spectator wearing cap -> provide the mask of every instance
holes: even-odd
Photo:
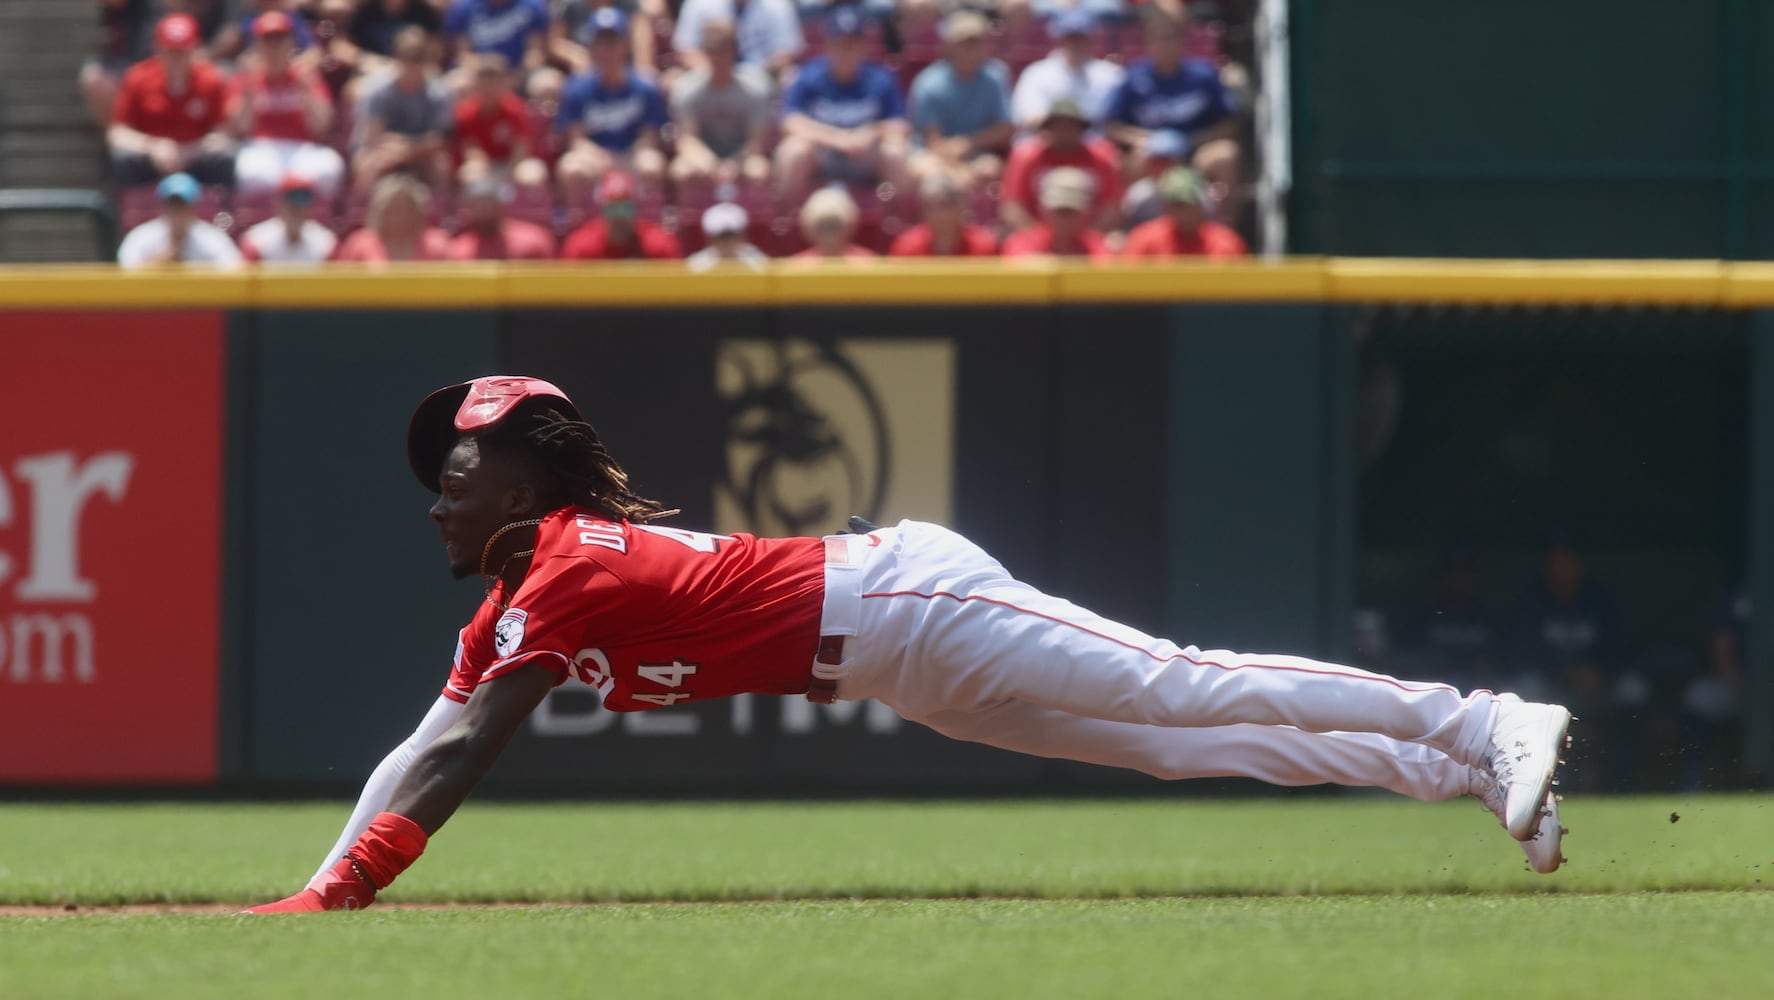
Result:
[[[567,67],[571,73],[583,73],[591,68],[589,50],[595,29],[592,20],[596,10],[607,6],[619,8],[628,16],[628,31],[632,61],[637,71],[649,77],[657,77],[659,68],[659,44],[654,25],[656,20],[669,20],[670,14],[663,0],[549,0],[550,21],[548,53],[551,64]]]
[[[998,241],[989,229],[965,224],[963,217],[963,190],[949,174],[938,172],[926,176],[920,183],[919,193],[922,221],[899,234],[891,244],[889,254],[896,257],[967,256],[995,256],[998,252]]]
[[[600,215],[588,221],[569,234],[563,244],[561,259],[584,260],[677,259],[683,255],[676,238],[655,221],[637,218],[635,179],[623,171],[614,170],[604,174],[597,187]]]
[[[127,71],[117,95],[107,138],[115,179],[124,184],[144,183],[181,171],[208,183],[225,184],[233,181],[235,143],[225,130],[226,83],[219,69],[197,53],[199,38],[197,20],[183,13],[162,18],[155,30],[156,54]]]
[[[337,152],[323,144],[334,115],[329,92],[314,70],[297,67],[293,62],[294,46],[290,17],[279,10],[259,15],[253,27],[259,39],[257,66],[237,73],[230,96],[228,116],[237,135],[245,137],[235,165],[237,187],[244,193],[273,193],[286,175],[294,173],[311,179],[321,197],[330,197],[338,188],[345,167]]]
[[[1081,109],[1090,125],[1100,124],[1111,94],[1122,81],[1123,70],[1115,64],[1092,56],[1092,37],[1096,27],[1095,16],[1086,10],[1074,8],[1056,13],[1048,22],[1048,35],[1056,41],[1056,48],[1047,56],[1025,68],[1017,81],[1012,96],[1012,115],[1019,128],[1034,129],[1044,120],[1050,107],[1058,100],[1068,100]]]
[[[240,247],[247,260],[275,265],[304,265],[317,266],[330,258],[336,248],[337,238],[331,230],[312,218],[315,193],[312,183],[298,176],[286,177],[280,187],[277,214],[247,229],[240,237]]]
[[[1181,133],[1171,129],[1161,129],[1153,132],[1148,139],[1145,156],[1140,166],[1140,176],[1127,187],[1121,202],[1121,221],[1123,226],[1129,229],[1164,215],[1165,205],[1159,189],[1159,179],[1172,167],[1187,165],[1187,143]]]
[[[241,262],[241,252],[221,229],[197,217],[195,207],[201,189],[194,177],[184,173],[174,173],[162,179],[155,190],[162,206],[160,215],[137,226],[120,243],[117,260],[126,269],[169,264],[200,264],[221,269],[231,269]]]
[[[904,191],[908,131],[904,102],[896,79],[888,68],[866,57],[864,18],[850,7],[835,8],[826,24],[826,53],[801,67],[784,99],[783,135],[776,152],[779,180],[787,197],[795,198],[818,182],[836,181],[872,184],[883,180]]]
[[[909,162],[914,179],[939,171],[948,173],[965,186],[997,179],[1015,131],[1010,116],[1008,71],[1003,63],[989,58],[986,40],[990,26],[983,16],[971,10],[958,10],[944,19],[941,32],[946,49],[945,58],[921,70],[911,86],[909,104],[914,138],[922,145]]]
[[[453,260],[552,260],[556,254],[556,240],[548,230],[535,223],[507,217],[506,209],[513,199],[511,186],[496,178],[484,177],[464,187],[461,202],[461,231],[450,241],[446,256]]]
[[[1035,135],[1020,142],[1014,147],[1005,168],[1000,205],[1001,218],[1010,227],[1017,230],[1028,225],[1037,217],[1039,185],[1047,172],[1063,166],[1082,169],[1094,179],[1092,215],[1103,230],[1111,229],[1117,212],[1121,181],[1117,152],[1110,142],[1087,134],[1088,122],[1082,109],[1067,97],[1055,102]]]
[[[449,237],[443,230],[429,224],[427,217],[430,200],[429,188],[410,174],[392,174],[379,181],[372,193],[364,227],[351,233],[339,244],[334,260],[382,265],[392,261],[430,261],[446,259],[449,248]]]
[[[873,251],[856,244],[854,238],[859,222],[859,208],[844,188],[833,186],[814,192],[802,207],[800,221],[803,234],[811,246],[793,256],[801,261],[854,261],[874,258]]]
[[[472,58],[473,90],[457,104],[452,120],[458,179],[463,185],[484,176],[496,176],[526,190],[545,190],[549,174],[546,164],[534,154],[529,113],[524,101],[510,90],[507,63],[498,53],[482,53]]]
[[[1102,236],[1090,228],[1088,214],[1095,200],[1095,184],[1091,175],[1076,167],[1062,167],[1049,171],[1042,179],[1040,185],[1041,221],[1007,236],[1003,245],[1003,256],[1008,257],[1051,255],[1089,258],[1093,262],[1106,261],[1110,255]]]
[[[676,152],[670,171],[676,183],[736,183],[742,180],[758,186],[769,183],[770,161],[762,152],[771,114],[772,85],[763,69],[738,63],[732,23],[712,21],[704,25],[702,63],[679,78],[671,92],[672,119],[676,133]]]
[[[1132,228],[1122,249],[1122,256],[1129,258],[1166,258],[1184,256],[1196,256],[1214,258],[1239,258],[1249,255],[1243,238],[1230,227],[1207,219],[1203,206],[1206,199],[1205,183],[1196,172],[1186,167],[1173,167],[1160,178],[1158,187],[1165,206],[1164,215]]]
[[[644,185],[657,186],[663,177],[665,162],[659,146],[659,129],[667,120],[664,98],[657,87],[631,70],[628,61],[627,18],[619,9],[604,7],[593,14],[595,30],[591,47],[593,70],[568,82],[556,119],[556,128],[565,135],[566,149],[557,166],[564,197],[578,205],[602,175],[615,168],[636,175]]]
[[[725,266],[740,267],[755,271],[764,269],[769,258],[764,252],[746,240],[748,217],[746,211],[740,206],[726,201],[710,206],[703,214],[700,225],[709,244],[686,258],[686,264],[691,271],[701,273]]]
[[[1183,133],[1192,152],[1191,163],[1218,191],[1227,191],[1236,179],[1238,153],[1234,101],[1220,78],[1218,67],[1208,59],[1184,59],[1184,14],[1155,4],[1148,6],[1143,17],[1148,56],[1133,63],[1108,101],[1106,131],[1110,137],[1130,150],[1130,173],[1138,173],[1141,159],[1148,155],[1150,139],[1157,130],[1170,129]]]
[[[543,0],[454,0],[444,16],[444,36],[453,47],[458,63],[475,53],[498,52],[521,77],[540,68],[547,62],[546,47],[550,19]]]
[[[681,64],[692,70],[705,63],[703,31],[710,22],[719,21],[734,24],[740,62],[759,67],[779,81],[789,74],[806,45],[794,4],[789,0],[685,0],[678,14],[672,45]]]
[[[225,25],[215,37],[214,53],[219,59],[249,64],[260,36],[257,30],[258,17],[268,14],[279,14],[289,20],[294,51],[299,54],[309,52],[314,45],[315,37],[311,28],[290,0],[250,0],[244,5],[250,9],[233,23]]]
[[[120,83],[130,68],[154,54],[159,20],[176,14],[192,17],[197,25],[195,51],[206,54],[206,40],[214,35],[226,19],[225,0],[162,0],[156,5],[147,0],[98,0],[102,40],[97,52],[83,64],[79,76],[80,87],[90,118],[102,129],[111,123]]]
[[[448,161],[445,143],[453,119],[448,92],[431,67],[430,40],[421,29],[410,28],[403,31],[396,43],[396,67],[366,82],[358,113],[352,166],[355,184],[366,190],[385,174],[398,170],[414,173],[432,187],[442,187],[448,180]]]

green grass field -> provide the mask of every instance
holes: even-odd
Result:
[[[0,997],[414,996],[955,997],[1727,997],[1774,996],[1774,822],[1774,796],[1587,799],[1566,803],[1568,868],[1551,877],[1527,873],[1518,850],[1474,802],[1425,805],[1378,797],[1246,801],[1160,800],[965,803],[508,805],[471,803],[383,900],[389,903],[538,902],[523,909],[473,906],[266,918],[220,913],[105,913],[122,903],[250,904],[294,892],[317,864],[347,812],[344,805],[0,805],[0,906],[45,906],[0,917]]]

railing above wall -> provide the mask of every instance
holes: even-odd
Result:
[[[331,268],[305,272],[250,270],[226,273],[187,271],[123,271],[107,266],[0,268],[0,309],[281,308],[445,308],[891,304],[902,305],[1229,302],[1355,303],[1375,301],[1488,305],[1654,305],[1746,309],[1774,307],[1774,264],[1709,261],[1575,261],[1298,258],[1274,263],[1214,262],[1103,266],[992,261],[887,262],[812,268],[778,264],[766,270],[690,274],[672,262],[598,265],[414,264],[375,270]]]

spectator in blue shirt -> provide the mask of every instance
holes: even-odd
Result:
[[[925,68],[913,82],[909,99],[914,140],[922,147],[912,156],[909,167],[915,181],[934,173],[946,173],[960,189],[996,180],[1002,172],[1003,159],[1014,133],[1010,112],[1008,73],[1003,63],[989,59],[986,40],[990,25],[982,15],[967,9],[951,13],[940,27],[947,57]]]
[[[1235,137],[1235,109],[1232,97],[1220,79],[1218,68],[1209,60],[1184,58],[1184,21],[1178,13],[1155,4],[1148,7],[1144,20],[1148,57],[1134,63],[1110,96],[1106,116],[1108,137],[1129,149],[1129,174],[1139,175],[1152,133],[1165,128],[1184,134],[1191,152],[1191,165],[1208,180],[1215,194],[1223,199],[1236,179],[1239,152]]]
[[[622,169],[655,191],[666,166],[659,144],[659,129],[667,120],[666,104],[659,89],[638,75],[630,68],[627,16],[615,7],[601,7],[592,14],[590,51],[593,71],[573,78],[564,89],[555,125],[563,136],[565,150],[556,168],[564,196],[575,205],[587,199],[600,177],[611,169]]]
[[[520,77],[543,66],[546,61],[546,43],[549,19],[543,0],[455,0],[445,15],[444,35],[452,43],[458,63],[472,53],[495,52],[503,56]]]
[[[826,25],[826,54],[804,65],[786,94],[782,137],[777,149],[778,174],[786,196],[797,199],[818,183],[837,182],[872,183],[885,181],[904,191],[908,128],[902,94],[890,69],[865,57],[865,19],[851,6],[834,9]]]

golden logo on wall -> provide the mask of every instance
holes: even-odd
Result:
[[[715,493],[716,527],[721,532],[744,531],[764,535],[820,535],[840,530],[851,513],[890,523],[903,518],[948,521],[952,504],[955,358],[953,342],[942,340],[745,340],[722,341],[716,352],[716,389],[726,408],[726,467]]]

